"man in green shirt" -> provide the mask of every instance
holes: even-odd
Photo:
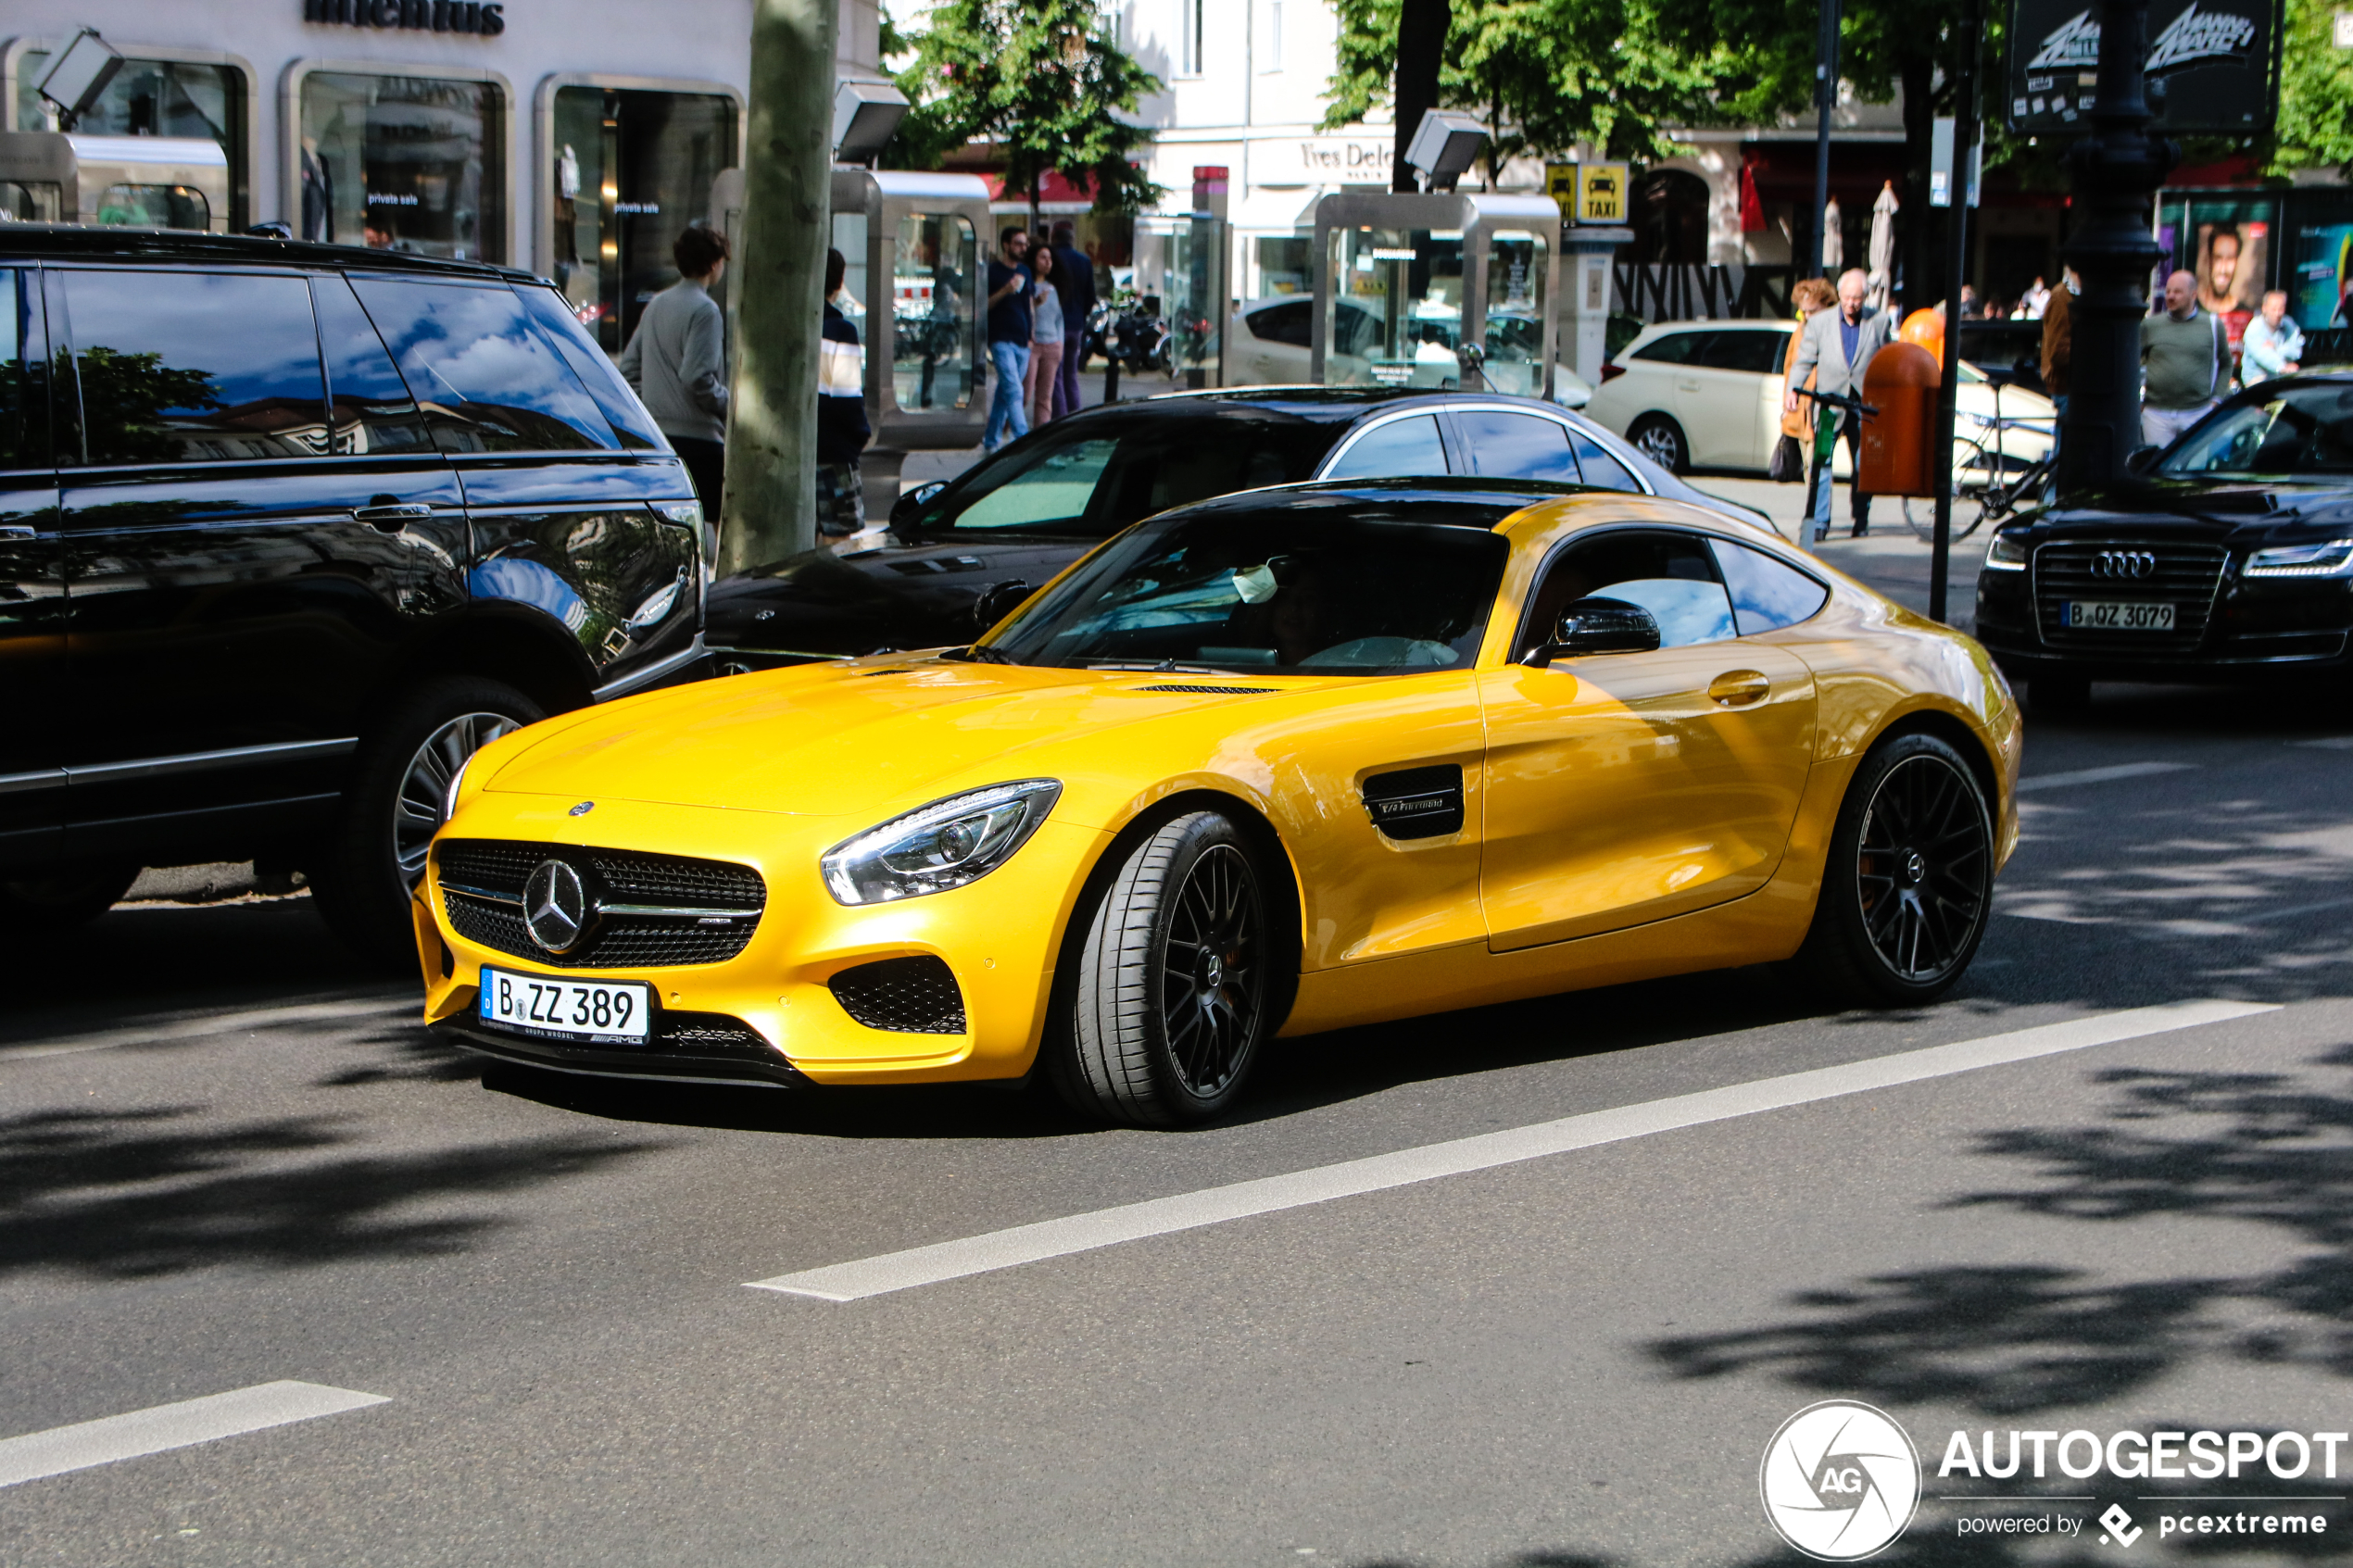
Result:
[[[2144,373],[2143,436],[2145,444],[2163,448],[2205,415],[2228,390],[2231,368],[2227,331],[2220,316],[2197,307],[2196,276],[2183,270],[2171,274],[2165,282],[2164,311],[2145,318],[2141,326],[2141,358]]]

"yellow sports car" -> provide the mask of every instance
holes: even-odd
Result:
[[[2012,694],[1981,648],[1724,515],[1658,498],[1480,481],[1412,481],[1261,489],[1161,514],[1112,539],[1020,605],[974,646],[824,662],[669,690],[544,721],[484,746],[456,781],[414,910],[433,1022],[469,1049],[565,1072],[753,1085],[913,1083],[1047,1076],[1074,1104],[1106,1118],[1165,1126],[1215,1114],[1238,1095],[1270,1038],[1701,969],[1791,960],[1843,1002],[1907,1005],[1936,997],[1963,973],[1983,933],[1995,873],[2013,846],[2020,725]]]

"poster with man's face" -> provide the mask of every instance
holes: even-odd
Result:
[[[2265,248],[2268,239],[2268,224],[2259,222],[2236,225],[2209,223],[2199,225],[2194,271],[2198,281],[2198,298],[2201,307],[2223,314],[2253,311],[2259,306],[2267,272]]]

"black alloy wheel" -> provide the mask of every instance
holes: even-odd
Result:
[[[1273,973],[1262,876],[1251,847],[1234,823],[1219,812],[1201,811],[1175,818],[1135,844],[1098,901],[1079,941],[1069,1003],[1060,1012],[1047,1066],[1056,1087],[1074,1107],[1092,1116],[1139,1125],[1173,1126],[1204,1120],[1232,1104],[1253,1065],[1269,1027]]]
[[[1635,449],[1671,473],[1681,474],[1688,470],[1690,464],[1688,442],[1680,426],[1669,417],[1653,414],[1639,419],[1629,430],[1627,439]]]
[[[1860,1005],[1910,1006],[1934,999],[1959,980],[1982,938],[1991,904],[1994,860],[1992,815],[1976,775],[1952,745],[1916,732],[1884,742],[1864,759],[1842,806],[1812,928],[1796,961],[1803,972],[1839,1000]]]

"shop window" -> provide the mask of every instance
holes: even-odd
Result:
[[[555,93],[548,192],[554,205],[549,270],[581,321],[609,354],[620,353],[651,296],[678,281],[671,248],[684,228],[709,221],[711,186],[719,171],[736,166],[736,107],[728,96],[573,85]]]
[[[1632,204],[1632,224],[1636,236],[1629,259],[1643,265],[1705,266],[1707,257],[1709,188],[1705,181],[1685,170],[1659,169],[1637,182]]]
[[[300,232],[303,238],[459,259],[504,261],[506,224],[506,107],[499,88],[481,82],[411,76],[312,72],[301,83]]]
[[[1258,292],[1261,296],[1313,293],[1313,240],[1305,237],[1259,237],[1255,242],[1259,282]]]
[[[76,134],[96,136],[154,136],[207,139],[220,146],[229,167],[228,220],[233,231],[249,224],[250,171],[245,157],[248,104],[243,73],[228,65],[129,58],[75,126]],[[53,130],[48,107],[35,88],[48,68],[50,56],[46,51],[26,51],[17,64],[17,131]],[[174,222],[168,227],[204,227]]]
[[[976,235],[968,219],[951,215],[915,214],[901,218],[894,243],[893,264],[894,358],[892,369],[895,404],[903,410],[969,408],[975,383],[974,334],[968,298],[979,268]]]

